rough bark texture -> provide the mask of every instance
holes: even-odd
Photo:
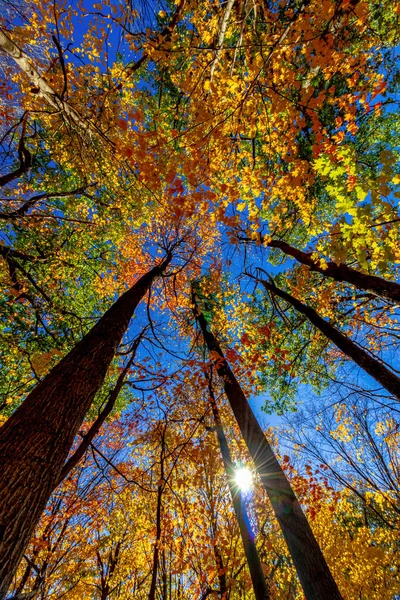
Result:
[[[216,403],[211,382],[209,379],[209,386],[210,402],[212,409],[221,453],[236,517],[238,522],[242,540],[248,565],[252,581],[254,593],[256,600],[270,600],[269,589],[265,579],[260,560],[255,543],[253,534],[241,491],[234,486],[235,467],[232,461],[230,452]]]
[[[131,356],[122,372],[120,373],[115,386],[111,391],[108,399],[104,407],[85,435],[84,435],[81,443],[76,450],[70,457],[62,468],[60,475],[56,483],[56,487],[66,478],[71,471],[80,461],[88,449],[93,440],[101,428],[106,419],[112,411],[119,394],[123,386],[127,374],[135,358],[137,349],[142,338],[143,331],[134,342]]]
[[[109,365],[128,326],[134,310],[149,288],[154,278],[161,274],[171,259],[170,254],[165,261],[142,277],[132,288],[122,295],[66,357],[62,359],[31,393],[0,430],[0,599],[4,598],[19,562],[57,481],[78,430],[98,390],[102,384]]]
[[[268,281],[257,279],[268,291],[278,296],[293,306],[297,311],[306,316],[313,325],[317,328],[343,352],[347,356],[372,377],[391,394],[400,401],[400,378],[398,377],[381,363],[370,355],[332,325],[326,321],[312,308],[304,304],[289,294]]]
[[[376,276],[363,273],[350,267],[343,263],[339,264],[329,260],[322,268],[318,262],[312,259],[311,253],[301,251],[285,242],[276,240],[271,240],[267,246],[279,249],[299,262],[307,266],[312,270],[318,272],[339,282],[346,282],[358,288],[398,303],[400,302],[400,285]]]
[[[319,600],[323,599],[336,600],[343,600],[340,593],[308,522],[287,479],[252,410],[239,384],[225,359],[218,341],[208,328],[207,323],[202,313],[198,311],[196,317],[202,331],[206,345],[213,354],[215,367],[223,382],[225,392],[243,436],[281,528],[307,600]]]

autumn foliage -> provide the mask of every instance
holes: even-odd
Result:
[[[153,600],[256,599],[233,497],[232,464],[250,467],[254,484],[243,500],[264,580],[264,599],[316,599],[279,515],[279,503],[290,497],[320,556],[317,562],[340,599],[393,600],[400,592],[398,566],[400,497],[399,424],[400,379],[398,357],[400,289],[399,201],[400,191],[397,45],[400,12],[394,2],[369,0],[202,1],[184,0],[145,3],[18,0],[14,5],[3,3],[0,21],[1,104],[0,293],[0,598],[20,600],[135,598]],[[236,386],[246,407],[249,399],[289,491],[277,503],[275,491],[266,493],[266,475],[249,441],[256,428],[244,422],[229,395],[229,386]],[[231,463],[221,459],[223,431]]]

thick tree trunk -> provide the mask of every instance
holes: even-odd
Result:
[[[251,577],[256,600],[267,600],[270,598],[268,585],[267,585],[255,543],[253,534],[241,491],[237,489],[234,483],[235,473],[235,467],[232,461],[229,448],[223,428],[215,398],[213,391],[211,380],[207,376],[208,380],[209,397],[216,427],[217,435],[232,500],[241,535],[247,561]]]
[[[350,358],[373,378],[392,395],[400,401],[400,378],[356,344],[349,338],[324,319],[312,308],[304,304],[286,292],[267,281],[255,278],[258,281],[270,292],[278,296],[289,303],[299,312],[307,317],[310,322],[341,350],[344,354]]]
[[[60,475],[54,487],[56,487],[68,476],[71,471],[80,461],[88,449],[107,418],[111,413],[114,407],[115,403],[122,388],[127,374],[135,358],[137,350],[141,341],[143,335],[143,331],[134,342],[132,347],[131,356],[123,370],[118,377],[115,387],[110,392],[109,397],[104,407],[83,438],[81,443],[62,468]]]
[[[313,259],[311,253],[304,252],[290,245],[283,241],[276,240],[272,240],[268,243],[268,247],[279,249],[299,262],[307,266],[312,270],[340,282],[346,282],[359,289],[367,291],[400,304],[400,286],[398,283],[389,281],[377,276],[366,274],[350,267],[343,263],[338,264],[332,261],[326,262],[323,267],[317,261]]]
[[[153,280],[163,272],[171,259],[170,253],[164,262],[147,273],[129,290],[123,294],[67,356],[63,358],[31,393],[0,430],[0,599],[4,598],[22,555],[56,484],[77,432],[98,390],[102,384],[109,366],[136,307],[148,290]]]
[[[222,380],[225,392],[263,485],[267,493],[276,516],[281,528],[307,600],[320,600],[326,598],[330,600],[343,600],[340,593],[308,522],[287,479],[252,410],[239,384],[229,366],[224,356],[218,341],[208,328],[207,323],[201,312],[197,309],[196,318],[201,328],[206,345],[213,357],[213,361],[218,373]]]

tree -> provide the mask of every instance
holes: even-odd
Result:
[[[162,274],[173,256],[169,253],[164,261],[146,274],[112,306],[92,329],[81,341],[46,377],[33,391],[1,429],[1,454],[2,458],[1,529],[2,558],[1,563],[1,594],[5,594],[27,544],[56,483],[80,425],[105,377],[107,370],[136,307],[148,290],[154,278]]]
[[[227,441],[222,424],[213,389],[212,378],[212,370],[210,375],[206,375],[208,382],[208,388],[211,406],[214,418],[217,435],[231,496],[240,530],[245,553],[251,576],[255,596],[256,600],[269,599],[270,595],[254,540],[254,536],[244,502],[243,496],[240,489],[235,489],[234,481],[235,469]]]
[[[318,598],[329,590],[330,598],[341,598],[341,595],[332,576],[305,516],[266,438],[224,356],[217,340],[207,326],[207,322],[200,310],[194,293],[193,300],[195,318],[200,326],[205,341],[216,369],[223,382],[225,392],[227,396],[245,441],[270,500],[286,541],[307,599]]]
[[[391,530],[398,530],[399,502],[399,491],[396,478],[398,470],[397,456],[394,448],[398,435],[398,420],[395,412],[388,406],[379,406],[360,391],[352,395],[352,402],[346,401],[348,394],[337,392],[337,402],[332,406],[327,405],[322,422],[318,413],[306,416],[303,412],[299,413],[287,427],[286,434],[297,446],[299,453],[320,467],[332,482],[348,489],[365,512],[365,520],[371,524],[376,523]]]
[[[330,485],[327,477],[328,471],[318,463],[313,467],[306,462],[306,472],[301,476],[288,459],[285,464],[291,475],[291,482],[298,496],[304,505],[316,536],[324,548],[324,553],[331,566],[332,572],[344,594],[351,598],[361,598],[366,600],[370,598],[391,598],[394,590],[398,585],[398,577],[397,568],[391,565],[391,556],[397,552],[398,536],[381,522],[370,519],[354,493],[345,488],[336,489]],[[348,553],[352,556],[352,560],[348,561]]]
[[[400,400],[400,379],[390,370],[379,361],[371,356],[364,350],[353,342],[332,325],[320,317],[314,309],[304,304],[286,292],[278,288],[271,282],[261,279],[257,279],[266,289],[289,303],[299,312],[305,315],[315,327],[319,329],[331,342],[335,343],[342,352],[351,358],[372,377],[391,393],[395,397]]]
[[[344,281],[359,289],[364,290],[398,303],[400,297],[400,287],[397,283],[372,275],[367,274],[350,267],[343,263],[338,264],[333,261],[326,261],[320,262],[312,256],[312,252],[304,252],[283,241],[266,239],[266,245],[271,248],[277,248],[300,263],[307,266],[312,270],[340,282]],[[243,236],[238,239],[251,242],[251,238],[243,238]],[[259,242],[264,243],[262,237]]]

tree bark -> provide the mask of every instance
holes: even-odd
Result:
[[[343,263],[338,264],[332,261],[327,261],[323,268],[317,261],[312,258],[312,253],[302,251],[294,247],[283,241],[276,240],[272,240],[268,243],[268,247],[280,249],[281,251],[297,260],[298,262],[307,266],[313,271],[320,273],[339,282],[345,282],[350,284],[359,289],[366,291],[397,303],[400,303],[400,286],[398,283],[389,281],[377,276],[366,274],[350,267]]]
[[[209,397],[216,427],[217,435],[228,484],[236,516],[238,522],[243,545],[251,577],[256,600],[270,600],[269,589],[265,579],[260,560],[254,540],[254,534],[253,534],[241,491],[234,486],[235,469],[220,417],[213,390],[211,379],[207,375],[208,383]]]
[[[70,457],[62,468],[60,475],[55,485],[56,488],[69,474],[74,467],[79,463],[95,437],[100,430],[106,419],[111,413],[120,392],[122,388],[127,374],[135,358],[137,350],[143,335],[143,331],[134,342],[131,355],[125,367],[118,377],[115,387],[111,391],[108,399],[104,407],[83,438],[81,443],[76,450]]]
[[[122,295],[75,347],[52,370],[30,394],[0,430],[0,600],[4,599],[5,595],[25,549],[59,477],[77,432],[98,390],[102,384],[109,366],[136,307],[148,290],[153,280],[165,270],[172,257],[170,252],[164,261],[140,278],[138,282]]]
[[[297,311],[306,316],[311,323],[343,352],[346,356],[350,358],[391,394],[400,401],[400,379],[391,371],[376,359],[371,356],[348,337],[331,324],[323,319],[315,310],[274,285],[273,283],[251,276],[259,282],[270,292],[278,296],[293,306]]]
[[[161,441],[160,462],[160,478],[158,483],[157,494],[156,519],[156,536],[154,546],[153,559],[152,576],[148,599],[149,600],[155,600],[157,582],[159,561],[160,547],[162,528],[162,499],[165,482],[164,466],[165,454],[165,442],[166,426],[162,433]]]
[[[213,358],[213,362],[223,382],[224,389],[244,439],[281,528],[307,600],[320,600],[325,597],[331,600],[343,600],[313,533],[296,497],[243,392],[228,364],[217,340],[208,327],[206,319],[195,304],[197,322],[199,323],[205,342]]]

